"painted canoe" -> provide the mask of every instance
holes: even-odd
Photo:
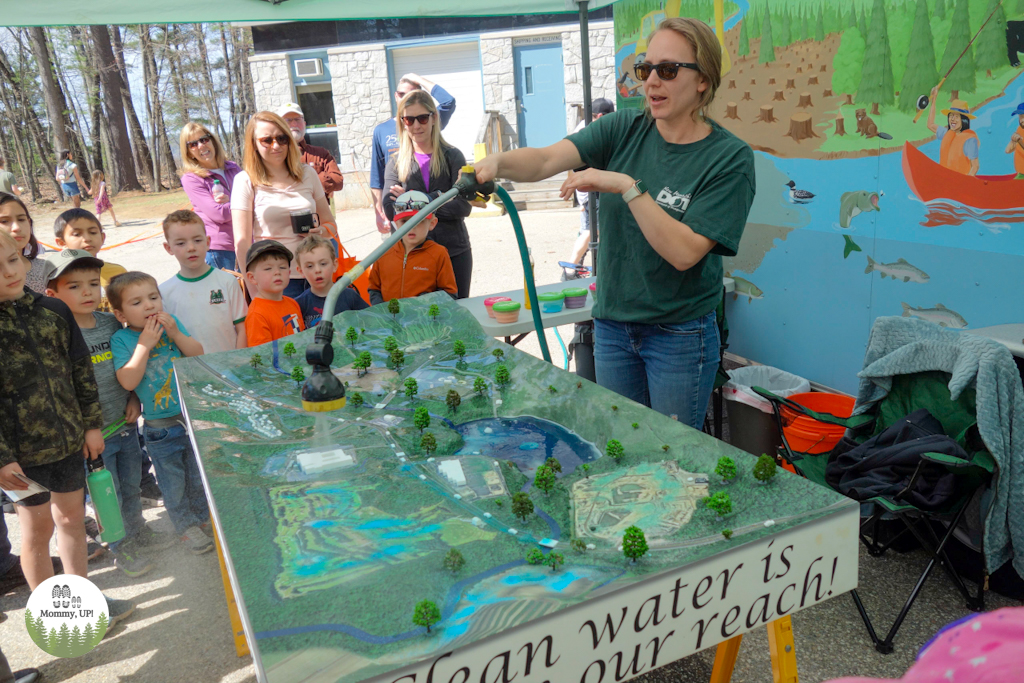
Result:
[[[967,206],[982,209],[1011,209],[1024,207],[1024,180],[1015,180],[1015,174],[1003,175],[980,175],[972,177],[941,166],[909,143],[904,143],[902,165],[906,181],[916,196],[924,202],[940,199],[955,201]]]

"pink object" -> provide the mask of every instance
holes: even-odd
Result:
[[[484,299],[484,304],[487,311],[489,317],[495,318],[495,314],[492,307],[494,303],[501,301],[510,301],[513,300],[508,297],[497,296],[499,297],[492,297]]]
[[[903,683],[1009,683],[1024,681],[1020,665],[1020,655],[1024,641],[1024,607],[1012,607],[981,614],[946,627],[918,655],[917,660],[901,679],[882,679],[855,677],[836,679],[829,683],[879,683],[883,681]]]
[[[591,292],[591,296],[595,298],[596,300],[596,282],[589,284],[589,291]]]

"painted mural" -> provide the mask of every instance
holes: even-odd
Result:
[[[624,0],[615,5],[618,107],[642,107],[642,95],[631,66],[644,58],[647,34],[665,16],[695,16],[714,27],[725,52],[722,82],[712,114],[717,121],[752,145],[756,156],[757,193],[738,255],[726,261],[726,270],[736,278],[737,292],[728,303],[731,351],[842,390],[854,393],[872,321],[882,315],[916,316],[953,329],[976,328],[1024,320],[1024,87],[1019,52],[1024,52],[1024,0],[863,0],[840,3],[820,0]]]

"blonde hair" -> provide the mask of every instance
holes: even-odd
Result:
[[[722,77],[722,48],[713,30],[708,24],[694,18],[674,17],[663,20],[647,39],[649,44],[654,35],[663,30],[670,30],[684,37],[690,44],[694,52],[700,75],[707,84],[707,88],[700,95],[700,100],[693,114],[695,120],[709,120],[709,111]],[[645,112],[650,115],[649,103],[645,100]]]
[[[7,231],[0,229],[0,248],[8,249],[24,257],[13,236]]]
[[[433,150],[431,155],[430,170],[431,175],[440,176],[447,171],[447,163],[444,152],[450,145],[443,139],[436,105],[429,93],[421,89],[410,92],[398,102],[397,113],[397,128],[400,146],[397,153],[396,166],[400,182],[404,184],[412,171],[415,163],[414,151],[411,136],[401,118],[409,107],[417,104],[423,106],[431,116],[432,125],[431,132],[431,142]]]
[[[103,172],[99,169],[95,169],[91,175],[91,184],[94,189],[94,191],[98,190],[99,183],[105,181],[105,177]]]
[[[109,282],[106,288],[106,293],[109,304],[113,310],[122,311],[124,293],[130,287],[146,283],[151,284],[159,291],[159,287],[155,278],[149,274],[138,271],[128,271],[112,278]]]
[[[214,149],[214,160],[217,168],[223,168],[226,160],[226,156],[222,146],[217,137],[207,128],[201,124],[190,121],[183,126],[179,136],[179,148],[182,161],[180,175],[192,173],[204,178],[209,176],[210,171],[201,166],[192,155],[188,145],[189,139],[198,134],[202,136],[209,136]]]
[[[318,235],[312,234],[308,234],[297,248],[295,252],[296,259],[305,253],[309,253],[318,248],[327,248],[332,257],[336,259],[334,252],[334,247],[332,242]]]
[[[301,181],[303,176],[301,154],[298,146],[292,137],[290,128],[281,116],[269,111],[260,111],[253,115],[247,124],[245,132],[245,142],[243,156],[243,169],[249,177],[254,186],[270,185],[270,178],[265,164],[257,149],[258,142],[255,137],[255,129],[258,122],[266,122],[271,123],[278,127],[281,134],[288,138],[288,151],[285,166],[290,177],[297,182]]]

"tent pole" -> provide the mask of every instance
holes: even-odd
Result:
[[[583,89],[583,104],[585,125],[589,125],[592,121],[592,100],[588,10],[588,0],[580,0],[578,4],[579,12],[581,51],[581,77]],[[588,204],[590,208],[588,215],[591,239],[589,246],[593,266],[592,271],[595,276],[597,275],[598,231],[596,206],[598,199],[598,193],[590,192],[588,198]]]

